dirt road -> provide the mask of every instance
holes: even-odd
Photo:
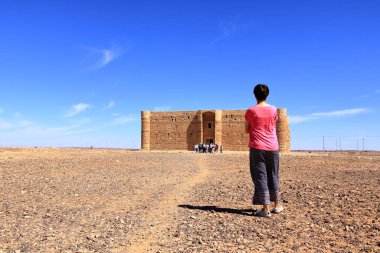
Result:
[[[136,152],[120,150],[47,149],[0,149],[1,186],[0,227],[0,252],[380,252],[380,208],[379,204],[380,166],[380,153],[293,153],[281,156],[281,191],[286,211],[269,219],[252,217],[255,206],[250,205],[252,186],[249,174],[247,153],[199,154],[175,152]]]

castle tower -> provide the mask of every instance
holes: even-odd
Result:
[[[151,115],[150,111],[141,111],[141,125],[142,123],[141,130],[141,148],[144,150],[150,150],[150,121]]]
[[[287,109],[285,108],[280,108],[282,109],[278,109],[278,120],[276,125],[278,142],[279,144],[279,151],[283,153],[284,152],[290,152],[290,135],[289,122],[287,114]]]
[[[197,119],[196,121],[198,126],[198,130],[197,135],[199,139],[198,139],[197,143],[202,143],[203,141],[203,126],[202,111],[200,110],[198,110],[196,114],[196,119]]]
[[[223,127],[222,116],[222,110],[215,110],[215,143],[219,144],[219,146],[222,142],[222,131]]]

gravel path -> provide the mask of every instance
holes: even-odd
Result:
[[[285,208],[284,212],[269,219],[253,217],[251,212],[260,207],[251,205],[252,185],[248,168],[248,154],[243,152],[216,154],[196,154],[185,152],[145,152],[118,150],[52,149],[0,149],[1,188],[0,225],[0,252],[202,252],[380,252],[380,153],[294,153],[282,156],[280,169],[281,191]]]

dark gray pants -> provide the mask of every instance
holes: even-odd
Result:
[[[279,151],[270,151],[255,149],[250,148],[250,172],[254,186],[254,193],[252,203],[256,205],[270,204],[272,202],[279,201],[280,197],[279,188]]]

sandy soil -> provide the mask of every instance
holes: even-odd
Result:
[[[196,154],[188,152],[147,152],[120,150],[74,149],[4,149],[0,150],[1,185],[0,198],[0,252],[203,252],[380,252],[380,153],[346,152],[342,153],[310,152],[298,152],[282,155],[280,171],[281,190],[285,211],[269,219],[253,217],[252,213],[260,207],[251,205],[252,186],[248,166],[248,152],[226,152],[222,154]]]

